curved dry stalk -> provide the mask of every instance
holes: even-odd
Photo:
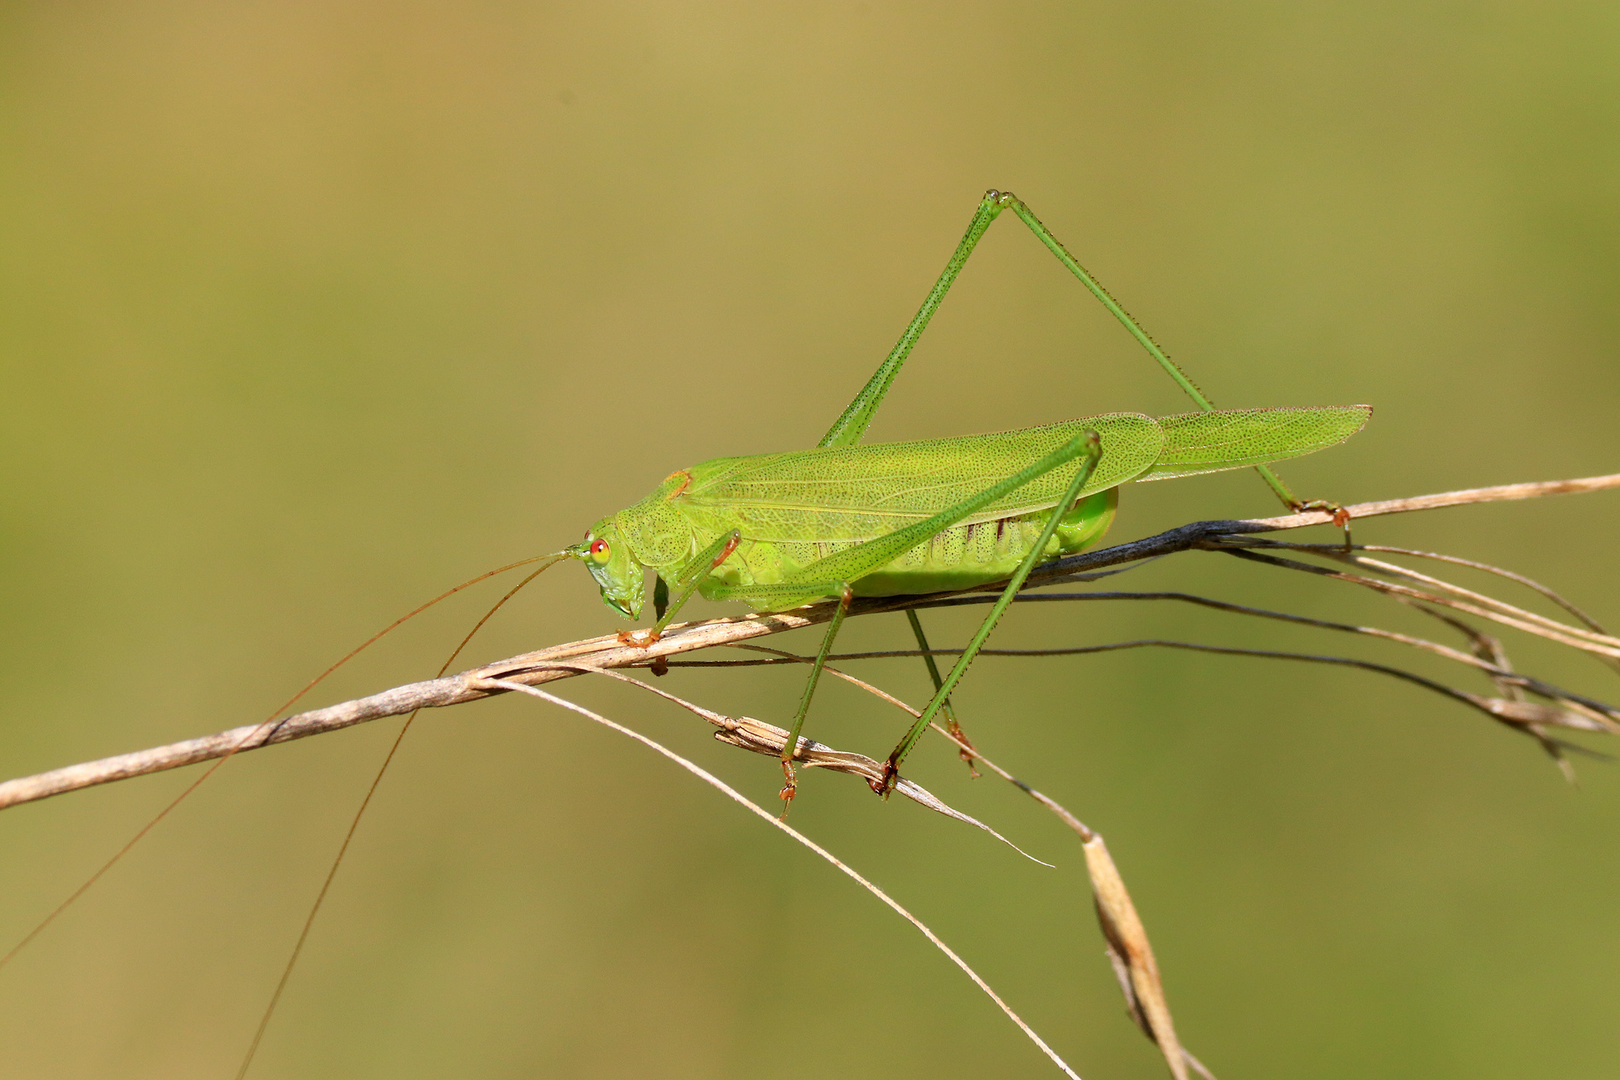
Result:
[[[1212,1073],[1176,1037],[1169,1007],[1146,931],[1101,835],[1053,799],[1009,772],[958,735],[934,721],[928,726],[956,746],[964,756],[984,766],[1040,803],[1080,836],[1093,892],[1094,906],[1105,942],[1105,950],[1126,1002],[1128,1014],[1150,1040],[1160,1047],[1174,1078],[1185,1080],[1185,1068],[1190,1068],[1206,1080],[1215,1080]],[[917,719],[922,712],[896,697],[829,664],[822,671],[840,677]],[[772,654],[764,663],[813,663],[813,658],[755,645],[737,645],[742,649]],[[663,696],[672,696],[637,680],[628,680]],[[765,748],[759,751],[774,756],[780,749]],[[920,650],[909,655],[924,655]]]
[[[789,734],[786,730],[747,716],[732,717],[721,714],[615,670],[594,668],[587,665],[564,665],[583,673],[606,676],[654,694],[696,715],[715,727],[714,737],[718,741],[773,757],[780,757]],[[796,745],[794,761],[807,768],[816,768],[858,777],[869,785],[883,778],[883,763],[859,753],[837,750],[800,735]],[[925,808],[983,831],[1032,862],[1051,868],[1051,864],[1030,854],[989,825],[952,807],[914,781],[902,778],[896,782],[893,790]],[[910,708],[894,698],[844,673],[836,673],[904,709]]]
[[[1528,692],[1553,700],[1601,726],[1582,730],[1601,730],[1620,735],[1620,709],[1513,670],[1506,662],[1499,645],[1471,654],[1439,643],[1382,628],[1343,623],[1231,603],[1180,592],[1029,593],[1018,598],[1022,602],[1067,602],[1093,600],[1177,600],[1222,611],[1284,621],[1295,624],[1362,635],[1413,647],[1478,670],[1504,688]],[[839,661],[924,656],[922,650],[876,650],[830,654],[829,659]],[[759,660],[693,660],[668,662],[667,667],[736,667],[765,666],[784,661],[763,659]],[[1076,654],[1069,649],[1008,649],[982,648],[980,656],[1051,656]],[[987,603],[993,598],[977,595],[952,597],[921,603],[918,607],[944,607]],[[1495,641],[1463,623],[1415,604],[1422,611],[1447,623],[1474,641]],[[736,647],[774,653],[792,662],[811,663],[808,657],[740,644]],[[932,655],[955,655],[961,649],[930,649]],[[1082,647],[1082,651],[1119,647],[1105,646]],[[867,686],[845,674],[845,679]]]
[[[1357,668],[1403,680],[1469,706],[1516,729],[1533,724],[1546,724],[1595,733],[1613,733],[1614,725],[1580,711],[1473,694],[1401,668],[1351,657],[1214,645],[1163,639],[1137,639],[1097,645],[1032,649],[981,649],[977,655],[1037,658],[1096,654],[1140,648],[1157,647],[1214,654],[1299,661]],[[767,659],[752,661],[697,661],[675,662],[670,666],[761,666],[784,662],[810,662],[806,657],[793,657],[791,661]],[[836,654],[828,658],[837,660],[918,657],[924,654],[915,649]],[[1607,756],[1573,744],[1560,744],[1566,749],[1601,758]],[[936,648],[929,651],[938,656],[958,655],[961,648]],[[1534,681],[1509,673],[1506,677],[1525,683]]]
[[[1457,556],[1386,545],[1358,545],[1353,545],[1354,551],[1368,551],[1426,559],[1477,570],[1517,583],[1534,591],[1571,614],[1592,630],[1600,634],[1607,635],[1605,628],[1580,608],[1551,588],[1536,580],[1507,569]],[[1343,555],[1343,545],[1297,544],[1273,540],[1270,545],[1312,552],[1329,558]]]
[[[1222,549],[1239,558],[1352,583],[1393,597],[1443,606],[1488,620],[1608,659],[1620,659],[1620,640],[1571,627],[1496,601],[1483,605],[1372,578],[1254,551],[1247,547],[1227,546]],[[1447,591],[1469,592],[1458,587],[1449,586]],[[1401,575],[1426,576],[1407,571]],[[1384,563],[1397,572],[1402,569]],[[1542,623],[1551,623],[1556,629],[1550,628]]]
[[[1247,540],[1240,543],[1245,547],[1256,545],[1271,549],[1301,550],[1350,565],[1362,567],[1383,575],[1417,583],[1483,607],[1489,608],[1511,619],[1532,622],[1556,633],[1571,635],[1610,649],[1620,648],[1620,639],[1606,633],[1599,627],[1586,629],[1578,628],[1418,571],[1381,560],[1369,558],[1357,553],[1368,549],[1360,546],[1351,550],[1313,545],[1297,545],[1265,540]],[[1525,583],[1566,608],[1591,627],[1596,627],[1589,618],[1551,590],[1519,575],[1512,575],[1513,579]],[[1482,563],[1446,559],[1508,577],[1510,573]]]
[[[419,709],[458,704],[487,697],[491,680],[537,685],[573,676],[577,672],[558,665],[581,660],[596,668],[624,668],[721,645],[731,645],[827,621],[836,605],[822,602],[788,612],[709,620],[671,626],[662,640],[646,648],[623,643],[614,635],[576,641],[501,660],[456,675],[404,685],[376,694],[266,723],[242,726],[211,735],[85,763],[0,783],[0,809],[95,785],[193,764]],[[1250,534],[1330,523],[1329,514],[1313,511],[1273,518],[1195,522],[1143,539],[1053,561],[1031,573],[1027,588],[1084,579],[1078,575],[1180,551],[1216,548]],[[1448,506],[1620,488],[1620,473],[1598,477],[1500,486],[1357,504],[1347,508],[1354,519]],[[856,600],[849,617],[939,603],[941,597],[899,597]],[[1352,575],[1342,575],[1389,591],[1405,588]],[[1329,575],[1339,573],[1297,562],[1295,567]],[[1255,559],[1271,559],[1256,552],[1232,551]],[[1428,595],[1408,590],[1416,599],[1429,599]]]
[[[996,992],[971,966],[924,923],[872,882],[823,847],[770,813],[718,777],[652,739],[585,707],[529,685],[509,680],[489,679],[486,686],[505,691],[527,694],[569,710],[634,740],[664,756],[783,832],[849,877],[912,925],[986,994],[1044,1055],[1072,1080],[1082,1079]]]

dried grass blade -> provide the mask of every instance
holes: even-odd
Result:
[[[770,813],[718,777],[652,739],[591,710],[543,690],[510,680],[486,679],[488,686],[511,692],[528,694],[571,711],[634,740],[672,761],[771,825],[782,831],[859,884],[918,930],[990,998],[1042,1053],[1072,1080],[1082,1079],[994,990],[986,981],[924,923],[877,886],[823,847]]]

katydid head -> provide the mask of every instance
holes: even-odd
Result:
[[[569,553],[583,561],[600,587],[603,600],[611,608],[632,621],[639,618],[644,596],[642,563],[637,560],[611,516],[598,521],[587,533],[584,541],[570,548]]]

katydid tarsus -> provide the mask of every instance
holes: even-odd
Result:
[[[948,697],[1036,562],[1081,550],[1099,540],[1112,522],[1121,484],[1253,466],[1291,510],[1333,504],[1300,502],[1265,464],[1332,447],[1360,429],[1371,412],[1367,406],[1219,411],[1016,196],[993,190],[986,194],[950,261],[894,349],[813,450],[717,459],[673,473],[646,499],[597,523],[567,554],[585,561],[609,607],[632,620],[641,614],[646,568],[656,573],[657,624],[627,640],[653,644],[694,590],[709,599],[746,601],[757,610],[782,610],[823,598],[838,599],[782,751],[786,801],[795,795],[792,761],[815,688],[852,597],[932,593],[1007,580],[1007,587],[944,679],[927,657],[937,691],[890,756],[877,790],[887,795],[906,754],[942,709],[955,730]],[[1139,413],[1113,413],[1002,433],[908,443],[862,445],[861,439],[909,353],[987,227],[1009,208],[1114,315],[1203,411],[1155,419]],[[929,648],[913,613],[910,622],[925,655]]]

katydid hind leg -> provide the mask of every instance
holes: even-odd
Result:
[[[981,199],[968,228],[946,266],[894,348],[819,443],[822,447],[850,445],[860,442],[899,371],[985,231],[1003,209],[1011,209],[1045,247],[1089,290],[1202,411],[1214,411],[1215,405],[1094,276],[1084,268],[1023,201],[1011,193],[992,189]],[[1302,501],[1269,466],[1259,465],[1255,470],[1283,503],[1292,511],[1323,510],[1332,513],[1336,524],[1343,528],[1347,519],[1340,505],[1322,500]]]
[[[1085,269],[1020,199],[1010,192],[990,189],[981,200],[960,243],[896,345],[818,444],[822,447],[852,445],[860,441],[903,364],[988,227],[1004,209],[1010,209],[1078,280],[1110,311],[1200,409],[1210,412],[1215,406],[1093,275]]]
[[[888,758],[881,779],[873,783],[873,789],[886,798],[897,780],[901,762],[941,710],[999,620],[1037,563],[1063,516],[1074,503],[1101,456],[1100,444],[1095,433],[1088,433],[1090,440],[1083,445],[1081,465],[1066,492],[1050,513],[1039,537],[1008,582],[1002,593],[921,714]]]
[[[1000,196],[1004,202],[1049,250],[1107,309],[1202,411],[1215,411],[1214,404],[1097,279],[1080,264],[1023,201],[1004,191]],[[1323,509],[1334,513],[1337,522],[1343,514],[1342,506],[1318,500],[1308,503],[1298,498],[1269,466],[1258,465],[1256,471],[1289,510]]]
[[[853,445],[860,442],[900,369],[985,231],[1004,207],[993,190],[982,199],[964,235],[918,311],[895,346],[818,444],[822,447]]]

